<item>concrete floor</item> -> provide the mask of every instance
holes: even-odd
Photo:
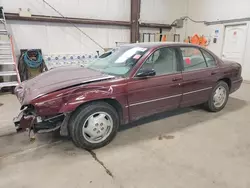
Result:
[[[17,113],[19,104],[13,95],[0,96],[0,103],[4,103],[0,108],[0,144],[0,188],[13,188],[17,187],[30,188],[58,187],[62,188],[89,187],[106,187],[111,188],[115,187],[132,188],[138,187],[145,188],[164,188],[168,187],[189,188],[250,188],[250,88],[250,84],[243,84],[242,88],[230,97],[228,104],[224,110],[218,113],[210,113],[198,108],[189,108],[157,115],[140,121],[130,125],[123,126],[115,139],[111,144],[92,153],[76,148],[70,141],[51,134],[39,135],[36,142],[30,143],[27,137],[27,133],[14,134],[11,119]]]

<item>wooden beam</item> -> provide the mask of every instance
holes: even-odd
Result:
[[[170,29],[172,28],[172,26],[168,24],[164,24],[152,23],[141,23],[140,26],[141,27],[155,28]]]
[[[30,17],[20,17],[19,14],[15,13],[5,13],[5,16],[6,20],[12,20],[31,21],[44,22],[63,23],[67,23],[69,22],[75,24],[80,24],[99,25],[103,25],[122,26],[127,26],[129,27],[131,25],[130,22],[126,21],[120,21],[106,20],[92,19],[80,18],[76,18],[64,17],[66,18],[61,17],[49,16],[37,15],[33,15]]]
[[[105,20],[93,19],[79,18],[65,17],[67,18],[53,16],[37,15],[33,15],[30,17],[20,17],[19,14],[15,13],[5,13],[5,16],[7,20],[11,20],[30,21],[41,22],[62,23],[69,23],[69,21],[74,24],[78,24],[99,25],[121,26],[131,27],[131,41],[135,42],[140,39],[139,38],[139,27],[160,28],[167,29],[171,29],[171,26],[168,24],[148,23],[140,23],[138,22],[139,16],[139,12],[135,11],[134,15],[136,13],[137,13],[135,19],[131,19],[131,22],[127,21],[123,21]],[[137,4],[139,0],[130,0],[133,2],[137,1]],[[134,23],[131,24],[132,20]]]
[[[139,26],[140,10],[141,0],[131,0],[131,42],[134,43],[137,41],[139,41]]]

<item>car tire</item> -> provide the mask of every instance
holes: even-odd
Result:
[[[77,109],[72,115],[69,122],[68,129],[72,140],[75,145],[82,148],[89,150],[96,149],[104,146],[110,143],[114,138],[116,136],[119,125],[120,120],[118,114],[114,108],[110,105],[104,102],[93,102],[82,106]]]
[[[208,111],[215,112],[221,111],[225,106],[227,103],[229,95],[229,88],[227,83],[223,81],[219,81],[213,89],[212,93],[210,95],[209,99],[206,104],[205,102],[205,107],[206,107]]]

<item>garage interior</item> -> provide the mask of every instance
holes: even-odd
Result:
[[[0,41],[1,45],[0,54],[0,165],[0,188],[39,187],[120,187],[124,188],[131,187],[183,187],[250,188],[250,117],[250,56],[250,0],[234,0],[107,0],[103,1],[97,0],[88,1],[84,0],[0,0],[1,16]],[[97,59],[100,55],[109,50],[127,43],[176,42],[192,43],[203,46],[210,50],[223,60],[237,61],[242,67],[243,82],[239,90],[230,95],[228,102],[224,109],[217,113],[208,112],[199,106],[190,107],[161,113],[121,126],[115,139],[107,146],[94,150],[84,150],[76,147],[68,138],[62,137],[56,132],[37,134],[35,141],[29,141],[28,132],[17,133],[12,119],[20,112],[20,104],[13,92],[15,86],[42,73],[63,66],[82,66]],[[37,71],[31,72],[29,68],[22,66],[29,51],[39,55],[39,66],[34,65]]]

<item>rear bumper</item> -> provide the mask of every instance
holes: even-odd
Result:
[[[240,87],[243,81],[243,80],[241,77],[240,79],[232,81],[232,83],[230,93],[232,93],[238,90]]]

